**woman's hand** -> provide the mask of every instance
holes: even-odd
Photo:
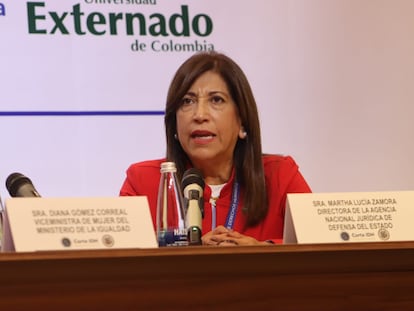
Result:
[[[204,235],[202,238],[203,245],[222,246],[226,246],[245,245],[243,246],[252,245],[268,245],[268,242],[261,242],[252,237],[241,234],[240,233],[224,227],[225,226],[218,226],[213,230]]]

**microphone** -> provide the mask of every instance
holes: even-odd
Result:
[[[41,197],[33,185],[32,181],[27,177],[24,175],[20,173],[11,173],[6,180],[6,187],[9,193],[12,197]]]
[[[184,174],[182,180],[181,186],[184,198],[184,203],[186,207],[187,233],[187,238],[190,245],[202,245],[201,235],[202,237],[202,219],[204,216],[204,203],[203,194],[205,183],[203,177],[201,173],[198,169],[194,168],[189,168]]]

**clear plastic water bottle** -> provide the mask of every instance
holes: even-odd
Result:
[[[161,174],[158,193],[157,208],[157,216],[156,220],[158,244],[160,247],[167,246],[188,246],[185,215],[184,210],[183,199],[180,186],[177,179],[175,162],[163,162],[160,170]]]

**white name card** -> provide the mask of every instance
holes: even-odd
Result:
[[[91,249],[144,248],[154,248],[158,246],[146,196],[137,197],[87,198],[12,198],[6,201],[5,212],[3,242],[3,250],[20,252],[27,251],[58,250]]]
[[[348,242],[393,241],[414,241],[414,191],[403,191],[401,192],[367,192],[345,193],[322,193],[288,194],[286,207],[284,237],[284,243],[325,243]]]

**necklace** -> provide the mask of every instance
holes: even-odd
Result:
[[[233,185],[231,202],[225,223],[225,227],[231,229],[233,228],[236,215],[238,207],[239,199],[239,195],[240,185],[236,180]],[[224,184],[220,185],[209,185],[212,190],[212,193],[209,201],[211,205],[212,221],[212,229],[216,228],[217,224],[216,207],[216,202],[218,199],[221,191],[224,186]]]
[[[209,186],[211,189],[211,194],[209,202],[210,202],[212,211],[212,229],[216,228],[217,223],[216,220],[216,202],[218,199],[220,195],[220,193],[223,188],[225,184],[222,184],[218,185],[209,185]]]

